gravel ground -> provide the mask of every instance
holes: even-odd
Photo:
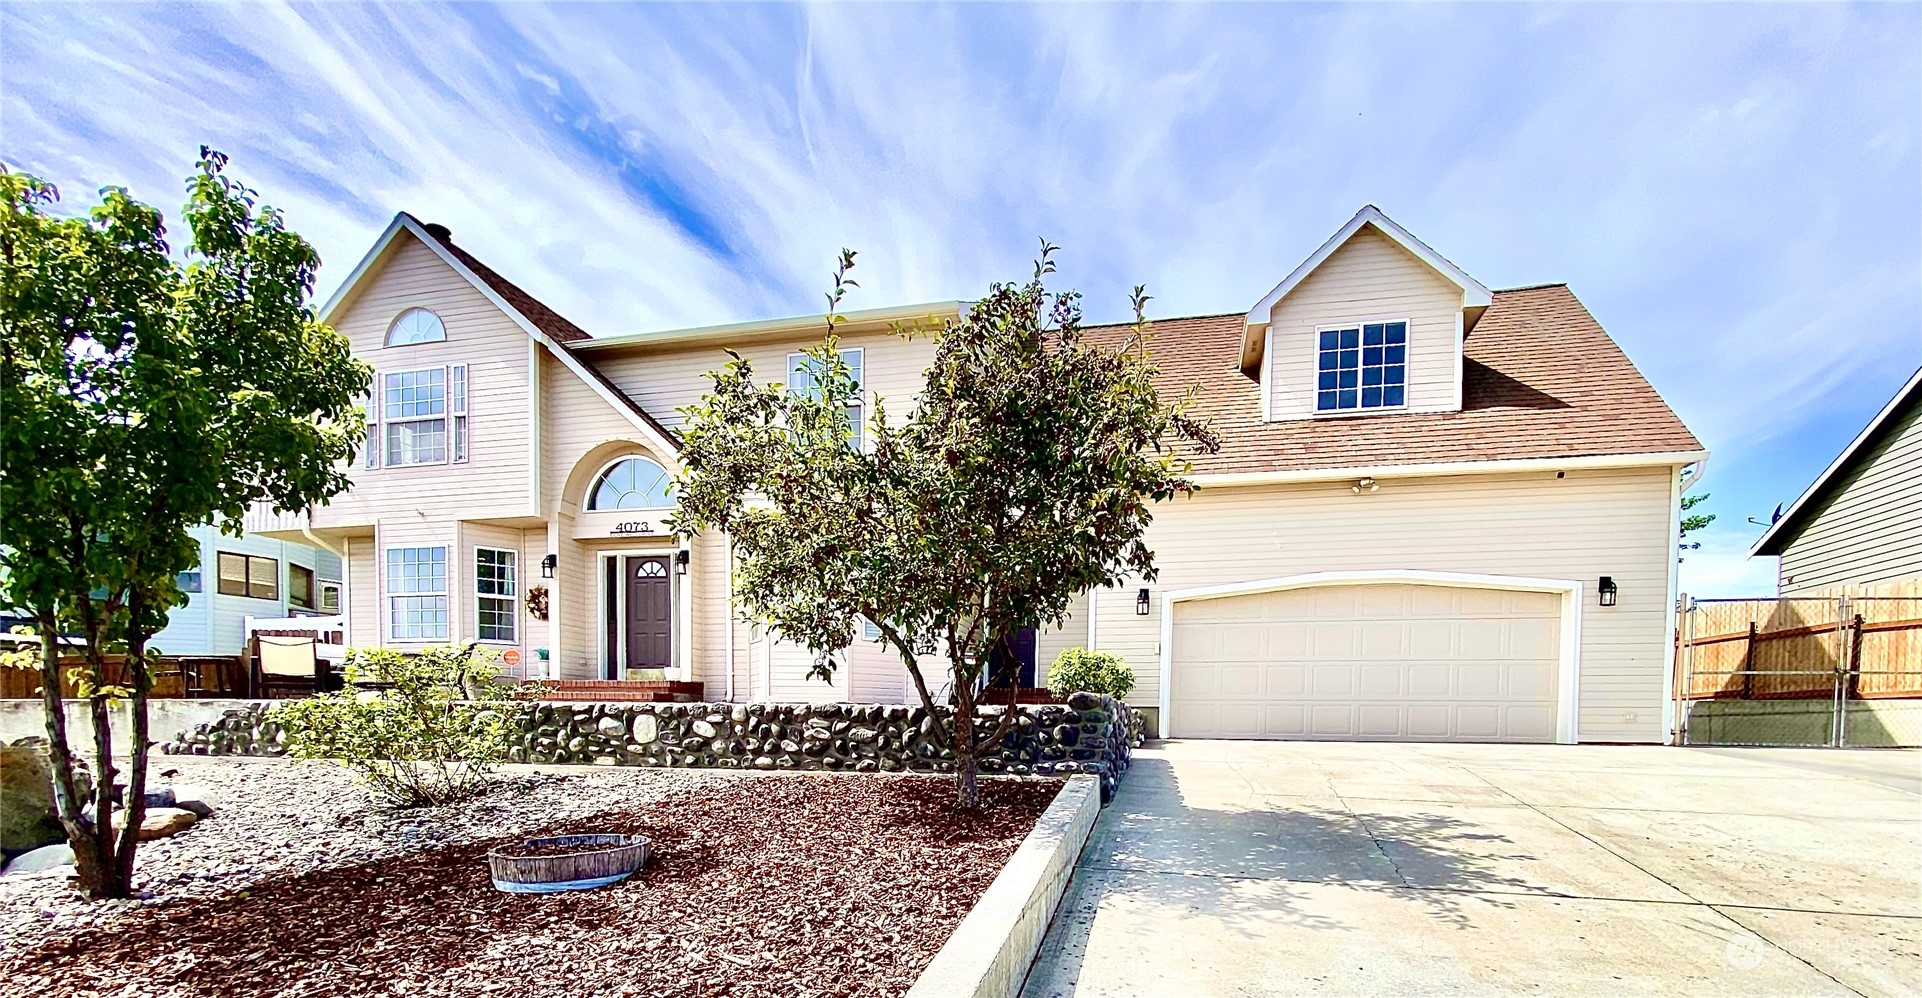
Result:
[[[214,816],[173,837],[142,844],[137,853],[137,886],[144,900],[91,902],[67,886],[66,871],[0,878],[0,952],[108,923],[127,911],[240,891],[259,881],[415,852],[433,845],[532,833],[565,820],[628,804],[662,800],[738,778],[731,772],[621,769],[563,773],[522,768],[505,776],[498,791],[460,807],[390,811],[376,807],[350,774],[332,763],[285,760],[225,761],[166,756],[150,764],[149,786],[193,785],[207,791],[217,809]]]
[[[504,789],[463,807],[390,813],[375,809],[343,773],[325,764],[165,761],[177,778],[212,790],[218,813],[179,836],[142,847],[142,901],[90,903],[75,896],[58,875],[0,880],[0,991],[33,996],[494,995],[498,996],[890,995],[903,993],[991,881],[1060,786],[1054,781],[987,781],[988,809],[972,816],[951,810],[949,778],[738,774],[718,771],[626,770],[511,775]],[[483,854],[503,839],[576,831],[639,831],[654,839],[656,854],[643,873],[611,889],[550,896],[502,895],[489,882]]]

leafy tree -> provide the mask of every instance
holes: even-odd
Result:
[[[1709,498],[1711,494],[1703,493],[1683,497],[1680,504],[1682,515],[1679,522],[1678,545],[1681,550],[1695,550],[1700,548],[1701,541],[1688,542],[1689,534],[1704,529],[1716,519],[1716,513],[1699,514],[1689,512]]]
[[[393,649],[352,649],[346,663],[349,681],[378,680],[386,689],[365,696],[352,686],[336,692],[294,700],[274,708],[270,716],[287,733],[289,751],[298,758],[332,758],[359,775],[385,804],[400,807],[448,804],[474,796],[488,787],[491,773],[505,758],[519,729],[513,719],[519,715],[515,684],[501,683],[497,656],[472,644],[427,649],[417,656],[406,656]]]
[[[319,262],[314,250],[250,190],[223,174],[226,157],[203,148],[183,215],[192,239],[184,260],[173,256],[160,212],[111,187],[83,218],[56,214],[56,188],[32,176],[0,169],[0,414],[0,602],[24,612],[39,632],[44,703],[59,815],[72,844],[82,887],[97,898],[129,896],[145,786],[151,637],[185,598],[175,586],[175,574],[198,564],[199,551],[189,529],[212,521],[234,531],[254,503],[299,510],[340,492],[362,430],[356,401],[369,387],[370,371],[351,357],[347,340],[316,320],[308,304]],[[94,821],[85,821],[61,701],[61,633],[77,635],[79,663],[68,676],[89,709],[93,727]],[[108,717],[114,701],[132,701],[126,810],[117,832],[109,818],[116,771]]]
[[[731,535],[737,556],[736,597],[744,613],[817,654],[813,675],[830,679],[864,617],[901,659],[925,708],[936,712],[935,689],[945,682],[953,725],[935,737],[954,756],[960,804],[977,807],[977,748],[1002,739],[1015,717],[1012,701],[997,717],[977,711],[994,649],[1023,627],[1060,624],[1074,598],[1092,588],[1156,575],[1152,552],[1142,540],[1153,503],[1194,491],[1178,445],[1216,446],[1212,434],[1185,414],[1190,400],[1166,403],[1154,388],[1142,289],[1135,288],[1133,333],[1119,349],[1105,349],[1082,335],[1078,294],[1045,290],[1053,248],[1044,242],[1032,276],[1025,284],[996,284],[959,319],[897,331],[935,337],[935,355],[911,415],[895,426],[875,398],[865,448],[855,446],[846,406],[859,400],[859,386],[839,357],[835,332],[855,255],[845,249],[828,302],[827,338],[807,351],[813,375],[803,390],[756,382],[749,362],[735,354],[700,403],[686,408],[678,507],[669,522],[684,535],[713,527]],[[920,656],[939,657],[946,674],[926,675]]]

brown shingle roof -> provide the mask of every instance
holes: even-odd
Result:
[[[1241,313],[1155,321],[1149,355],[1160,367],[1159,385],[1170,398],[1198,385],[1194,414],[1208,421],[1221,439],[1220,452],[1194,456],[1196,474],[1279,472],[1479,461],[1698,451],[1702,446],[1565,285],[1551,285],[1494,292],[1494,301],[1467,340],[1464,361],[1464,409],[1454,413],[1409,413],[1261,422],[1260,386],[1237,370],[1245,318]],[[1126,340],[1125,325],[1088,328],[1090,338],[1113,346]]]
[[[452,241],[450,229],[442,225],[422,222],[410,214],[410,218],[426,233],[460,261],[526,319],[568,352],[592,378],[605,387],[630,410],[668,441],[678,447],[679,437],[617,387],[589,358],[569,349],[570,344],[592,339],[588,333],[492,269]]]
[[[541,331],[556,341],[562,344],[590,339],[589,334],[499,274],[452,241],[450,231],[444,226],[433,223],[424,223],[409,215],[426,232]]]

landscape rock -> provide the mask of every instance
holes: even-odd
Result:
[[[936,734],[953,730],[951,713],[898,704],[810,704],[757,702],[745,704],[591,703],[525,705],[511,729],[519,732],[507,758],[513,762],[634,767],[952,772],[954,754],[935,742]],[[982,772],[1045,776],[1090,772],[1102,776],[1104,798],[1111,796],[1145,730],[1140,714],[1124,703],[1093,693],[1076,693],[1067,704],[1023,705],[999,743],[981,750]],[[259,707],[230,710],[221,719],[183,732],[161,748],[166,754],[199,756],[285,754],[270,735],[277,728]],[[990,736],[1006,706],[979,707],[974,729],[979,739]]]
[[[214,812],[214,801],[209,792],[198,786],[180,784],[171,788],[174,796],[173,806],[193,813],[200,818],[210,817]]]
[[[144,816],[138,832],[139,841],[148,841],[163,838],[176,834],[190,827],[199,819],[194,812],[178,808],[164,807],[148,811]]]
[[[6,865],[0,876],[24,875],[43,872],[65,866],[73,866],[74,856],[70,844],[62,842],[34,849],[16,857]]]
[[[56,817],[52,784],[52,770],[43,744],[28,740],[12,745],[0,746],[0,849],[8,853],[23,853],[66,838],[64,832]]]

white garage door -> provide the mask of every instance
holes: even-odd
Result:
[[[1327,586],[1175,603],[1169,731],[1174,737],[1447,741],[1553,741],[1556,732],[1560,594],[1400,584]]]

